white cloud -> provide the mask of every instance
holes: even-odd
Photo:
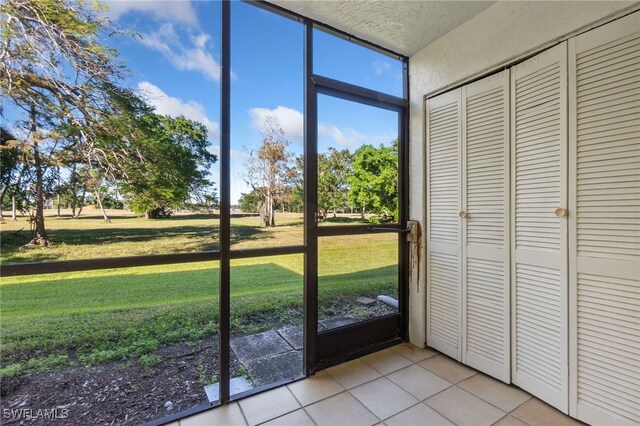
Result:
[[[346,148],[353,149],[358,147],[367,140],[367,137],[353,129],[349,128],[342,130],[335,126],[331,126],[323,123],[319,123],[318,130],[319,135],[322,135],[330,137],[341,147]]]
[[[173,66],[179,70],[197,71],[202,73],[206,77],[217,82],[220,78],[220,65],[206,49],[206,46],[211,38],[208,34],[202,33],[195,35],[191,35],[189,38],[191,45],[185,45],[176,32],[172,23],[165,23],[156,31],[149,33],[142,33],[140,43],[149,48],[162,54]]]
[[[279,106],[274,109],[260,108],[253,108],[248,111],[250,116],[252,117],[252,125],[260,131],[264,131],[267,118],[271,117],[276,119],[283,131],[286,138],[302,142],[304,133],[304,121],[303,114],[297,110],[281,106]]]
[[[248,111],[252,119],[252,126],[262,132],[265,130],[265,123],[269,117],[276,119],[288,139],[302,142],[304,135],[304,121],[303,114],[297,110],[281,106],[272,109],[256,107]],[[338,147],[352,149],[356,149],[364,143],[387,143],[397,137],[394,133],[388,133],[371,136],[366,136],[351,128],[339,128],[335,126],[324,123],[318,123],[318,134],[332,139]]]
[[[163,91],[158,87],[147,81],[138,83],[138,89],[140,93],[151,105],[155,107],[157,113],[174,117],[182,115],[187,118],[201,123],[205,125],[210,139],[219,139],[219,128],[218,124],[210,120],[207,116],[206,109],[199,103],[192,100],[185,102],[178,98],[170,96]]]
[[[387,62],[382,60],[375,60],[371,65],[372,68],[375,73],[380,76],[389,71],[391,67],[390,63]]]
[[[205,33],[200,34],[195,36],[191,36],[191,40],[194,45],[198,48],[200,49],[204,49],[205,48],[207,43],[211,38],[211,36]]]
[[[109,15],[115,20],[122,16],[132,11],[150,14],[157,20],[179,22],[194,27],[198,27],[198,21],[196,13],[190,1],[173,1],[151,0],[107,0],[107,4],[109,8]]]
[[[371,137],[370,139],[370,143],[372,143],[376,145],[382,144],[387,145],[394,140],[398,138],[398,132],[396,131],[390,131],[388,132],[382,133]]]

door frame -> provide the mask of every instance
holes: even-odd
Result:
[[[318,75],[313,73],[313,22],[307,22],[305,29],[305,52],[304,56],[305,86],[304,157],[305,161],[304,176],[305,197],[304,218],[305,237],[304,242],[306,249],[304,269],[305,278],[304,293],[305,316],[304,321],[304,349],[303,357],[304,371],[307,376],[322,368],[348,360],[407,339],[408,317],[408,244],[403,236],[407,228],[409,204],[408,199],[409,188],[408,125],[408,59],[403,59],[403,98],[376,91]],[[317,215],[318,96],[320,94],[392,111],[398,113],[398,199],[399,219],[397,224],[377,225],[375,231],[368,225],[330,226],[318,227]],[[398,282],[399,312],[394,314],[323,332],[318,334],[318,237],[366,234],[375,232],[398,233]]]

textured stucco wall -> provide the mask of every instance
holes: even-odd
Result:
[[[421,221],[424,239],[425,212],[425,155],[423,97],[486,73],[552,44],[558,40],[639,7],[640,2],[594,1],[557,1],[549,2],[529,1],[525,2],[509,1],[499,1],[410,57],[410,136],[411,151],[410,170],[411,182],[410,205],[410,217]],[[425,245],[423,241],[419,258],[419,268],[413,268],[410,289],[410,321],[409,332],[412,343],[422,346],[426,339],[426,272]]]

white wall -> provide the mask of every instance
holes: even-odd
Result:
[[[425,155],[423,99],[425,95],[434,93],[497,69],[520,58],[554,44],[570,35],[578,33],[639,7],[640,2],[602,1],[499,1],[434,42],[425,47],[410,58],[409,78],[410,88],[410,173],[411,179],[410,202],[410,218],[420,220],[423,230],[423,237],[420,256],[413,256],[412,263],[419,262],[419,266],[413,264],[409,300],[410,320],[409,331],[411,342],[422,347],[426,340],[426,302],[425,291],[426,283],[424,227],[425,223]]]

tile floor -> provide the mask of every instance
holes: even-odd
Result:
[[[172,426],[273,425],[293,426],[302,425],[337,425],[342,426],[377,425],[400,426],[435,425],[508,426],[577,425],[581,424],[521,390],[504,384],[435,352],[407,344],[403,344],[324,370],[309,378],[208,411],[173,423]]]

